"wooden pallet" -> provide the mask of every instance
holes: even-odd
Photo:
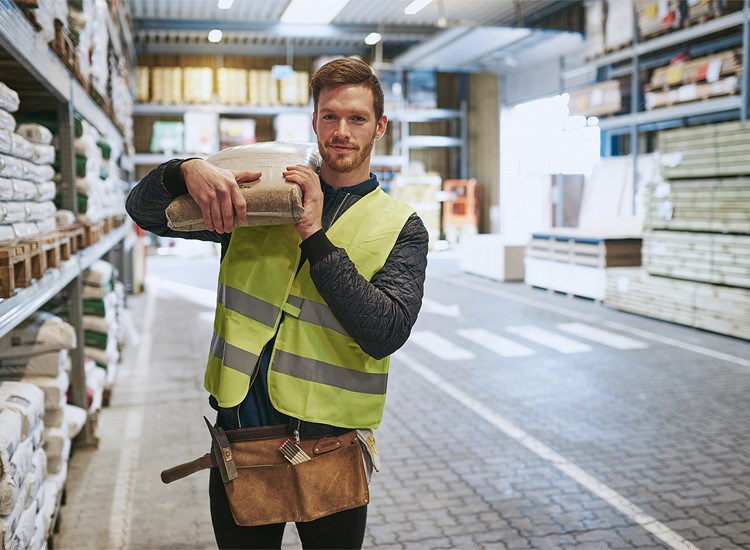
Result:
[[[71,255],[76,253],[80,249],[86,247],[86,239],[84,226],[78,222],[70,225],[58,226],[57,231],[62,234],[67,238],[68,243],[62,252],[63,260],[68,259]]]
[[[84,248],[92,245],[99,241],[105,233],[105,221],[101,221],[93,224],[83,224],[84,236]]]
[[[72,74],[80,74],[78,63],[78,59],[74,45],[70,34],[61,21],[55,19],[54,23],[55,31],[55,35],[50,45],[53,50]]]
[[[30,286],[33,278],[32,269],[32,253],[30,244],[20,243],[0,247],[0,298],[7,298],[13,296],[17,290]]]

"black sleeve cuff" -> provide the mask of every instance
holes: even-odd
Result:
[[[324,230],[321,229],[303,241],[300,245],[303,254],[312,266],[329,254],[336,250],[335,246],[327,237]]]
[[[176,159],[169,162],[163,173],[163,182],[166,189],[175,197],[188,193],[187,189],[180,167],[185,161],[201,157],[193,157],[185,159]]]

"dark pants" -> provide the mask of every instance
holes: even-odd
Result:
[[[277,549],[281,547],[285,523],[250,527],[238,526],[234,522],[219,471],[211,467],[209,487],[210,505],[213,528],[218,547],[222,549]],[[366,525],[367,505],[333,514],[310,522],[301,522],[295,523],[304,549],[358,549],[362,547]]]

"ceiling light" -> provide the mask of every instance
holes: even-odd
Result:
[[[226,10],[230,9],[232,5],[234,0],[218,0],[218,6],[217,4],[218,9],[222,9]]]
[[[280,17],[280,21],[284,23],[299,24],[328,24],[340,13],[350,0],[326,0],[324,3],[319,0],[291,0]]]
[[[413,0],[404,10],[404,14],[408,15],[412,15],[416,14],[432,2],[432,0]]]
[[[208,40],[213,43],[217,43],[221,41],[222,37],[222,31],[218,29],[214,29],[209,32],[208,36]]]
[[[365,43],[368,45],[374,45],[381,41],[382,37],[380,33],[375,32],[371,32],[373,33],[368,34],[365,39]]]

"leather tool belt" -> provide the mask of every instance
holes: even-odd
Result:
[[[206,468],[217,467],[221,473],[233,518],[237,525],[250,526],[287,522],[310,521],[341,511],[362,506],[369,502],[368,483],[360,445],[355,430],[336,437],[297,440],[290,436],[287,425],[229,430],[214,427],[206,420],[212,439],[212,452],[194,460],[163,471],[160,476],[164,483],[170,483]]]

